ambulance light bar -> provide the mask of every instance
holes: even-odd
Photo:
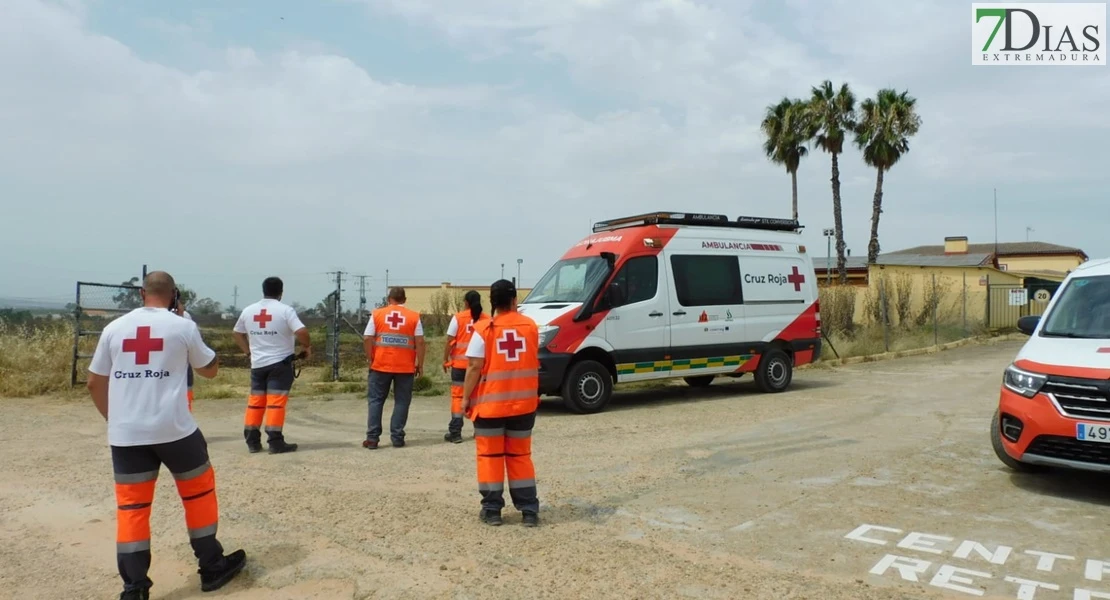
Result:
[[[593,225],[593,232],[606,231],[621,228],[645,225],[676,225],[722,227],[778,231],[798,231],[803,227],[794,219],[741,216],[734,221],[729,219],[726,215],[693,213],[655,212],[598,222]]]

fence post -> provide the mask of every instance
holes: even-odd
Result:
[[[888,323],[888,315],[887,300],[885,290],[884,282],[882,278],[880,278],[879,283],[882,325],[884,341],[884,347],[886,352],[890,351]]]
[[[967,320],[966,312],[967,306],[967,274],[965,270],[963,274],[962,306],[962,315],[963,337],[968,337]]]
[[[76,287],[74,317],[74,341],[71,374],[71,388],[76,386],[77,380],[77,366],[79,354],[80,340],[81,334],[80,330],[81,302],[81,283],[77,282]]]
[[[938,340],[938,312],[939,296],[936,284],[936,275],[934,272],[932,275],[933,296],[932,301],[934,332],[934,346],[939,345]]]
[[[986,274],[986,292],[985,321],[984,326],[988,331],[991,327],[991,301],[992,291],[990,281],[990,275]]]

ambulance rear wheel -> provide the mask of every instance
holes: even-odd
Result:
[[[580,414],[596,413],[604,409],[611,397],[613,388],[613,380],[610,371],[601,363],[591,360],[583,360],[574,364],[568,371],[563,383],[562,394],[565,406],[571,411]]]
[[[763,356],[755,373],[755,380],[758,387],[764,393],[776,393],[784,391],[789,385],[792,379],[792,362],[789,355],[781,349],[772,348]]]

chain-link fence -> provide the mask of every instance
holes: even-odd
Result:
[[[79,379],[79,373],[85,372],[105,325],[118,316],[141,306],[140,287],[126,284],[106,284],[86,282],[77,282],[74,309],[74,337],[70,385],[75,386],[85,382]]]

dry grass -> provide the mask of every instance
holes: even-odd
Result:
[[[0,397],[27,397],[69,390],[73,343],[73,330],[71,326],[61,323],[35,327],[29,326],[12,326],[0,320]]]
[[[55,393],[84,394],[83,386],[71,391],[70,382],[73,336],[72,324],[52,323],[42,326],[13,326],[0,321],[0,397],[29,397]],[[339,381],[332,381],[330,365],[325,357],[323,344],[325,337],[314,333],[314,360],[304,365],[291,393],[295,397],[366,394],[367,372],[359,336],[345,334],[341,339],[341,367]],[[220,353],[223,366],[215,379],[195,378],[195,392],[198,400],[244,399],[249,395],[249,370],[237,348],[228,342],[229,333],[217,331],[205,331],[205,340]],[[887,351],[882,328],[876,324],[847,330],[829,328],[829,336],[840,358],[877,354]],[[428,339],[427,360],[429,368],[414,386],[414,394],[421,396],[441,396],[449,393],[449,377],[440,367],[445,337],[432,337]],[[920,327],[892,327],[889,334],[889,351],[894,352],[934,345],[932,325]],[[826,326],[850,320],[853,303],[846,295],[841,297],[822,293],[822,313]],[[961,327],[942,324],[938,329],[937,343],[943,344],[966,337]],[[623,384],[622,389],[633,387],[654,387],[676,382],[665,381]],[[81,354],[90,354],[95,346],[95,336],[82,339]],[[827,344],[822,357],[832,359],[837,357]],[[88,360],[79,363],[79,369],[85,370]],[[981,335],[978,330],[969,335]]]

